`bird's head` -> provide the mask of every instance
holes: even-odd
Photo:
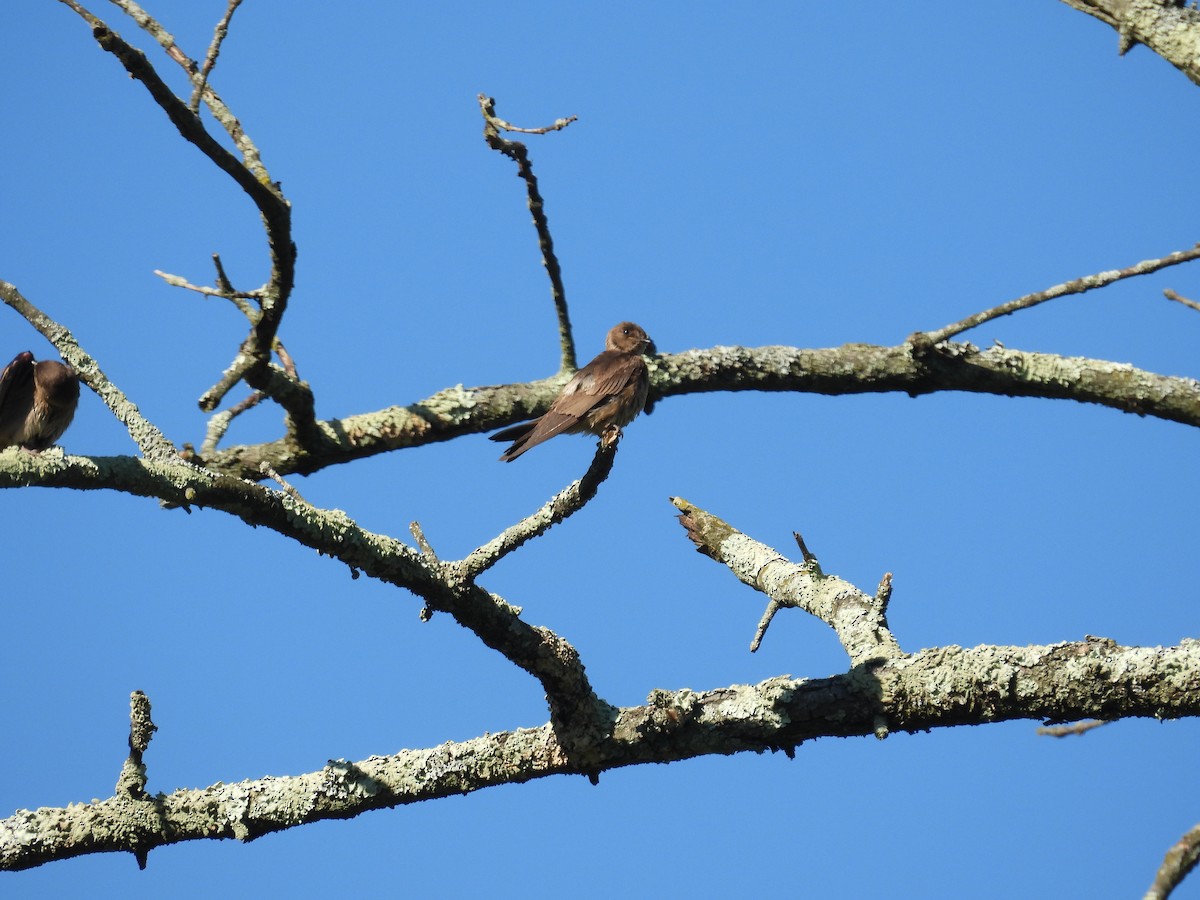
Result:
[[[654,343],[642,328],[636,324],[628,321],[624,321],[613,327],[608,334],[606,340],[606,349],[629,353],[652,354],[657,352]]]

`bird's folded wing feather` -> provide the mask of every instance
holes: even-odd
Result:
[[[22,353],[12,360],[0,373],[0,409],[2,409],[11,389],[21,379],[21,375],[32,376],[32,357],[25,359],[27,353]]]

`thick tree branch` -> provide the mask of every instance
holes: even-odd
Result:
[[[1141,43],[1176,67],[1195,83],[1200,85],[1200,13],[1186,3],[1167,0],[1061,0],[1069,6],[1092,16],[1112,26],[1118,32],[1118,52],[1124,54],[1136,44]]]
[[[856,343],[827,349],[717,347],[656,357],[652,364],[651,398],[719,391],[775,391],[832,395],[901,392],[914,396],[945,391],[961,391],[1019,397],[1037,397],[1092,403],[1123,411],[1200,427],[1200,383],[1192,379],[1161,375],[1116,362],[1022,351],[998,346],[982,350],[971,344],[944,343],[917,355],[910,344],[888,347]],[[565,381],[562,376],[523,384],[449,388],[412,405],[316,422],[326,441],[304,447],[290,437],[258,445],[234,446],[204,458],[208,468],[247,478],[257,478],[262,460],[283,474],[309,474],[326,467],[398,449],[425,445],[491,430],[544,413]],[[632,427],[628,439],[637,440],[637,428]]]
[[[431,610],[448,613],[483,642],[538,679],[546,691],[556,721],[575,736],[589,735],[606,715],[604,705],[596,698],[574,648],[551,631],[525,623],[511,606],[459,577],[457,569],[429,558],[390,537],[363,529],[341,511],[316,508],[288,493],[204,469],[177,458],[89,457],[8,453],[0,464],[0,489],[31,486],[120,491],[131,495],[157,498],[172,506],[212,508],[234,515],[247,524],[266,527],[379,580],[404,588],[421,597]]]
[[[786,750],[819,737],[876,735],[1018,719],[1073,720],[1090,716],[1167,718],[1200,715],[1200,640],[1172,648],[1121,647],[1109,641],[1091,639],[1082,642],[1020,647],[938,648],[822,679],[774,678],[753,686],[737,685],[705,692],[655,691],[646,705],[614,710],[612,733],[595,744],[585,759],[568,754],[551,726],[486,735],[471,740],[350,762],[336,761],[315,772],[138,798],[118,795],[99,802],[19,812],[0,822],[0,870],[26,869],[53,860],[100,852],[140,852],[188,840],[235,838],[244,841],[315,821],[350,818],[361,813],[555,775],[588,774],[625,766],[751,751]]]

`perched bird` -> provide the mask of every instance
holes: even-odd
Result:
[[[499,459],[509,463],[534,446],[562,433],[588,433],[600,436],[610,429],[616,431],[633,420],[645,407],[649,385],[649,372],[641,354],[656,352],[654,344],[641,327],[626,320],[612,328],[606,338],[606,349],[576,373],[562,389],[545,414],[535,420],[506,428],[489,437],[493,440],[514,442]]]
[[[71,423],[79,397],[79,380],[73,368],[60,362],[52,361],[35,362],[31,352],[26,351],[17,355],[0,374],[0,449],[15,445],[39,452],[53,445]]]

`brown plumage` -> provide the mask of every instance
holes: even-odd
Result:
[[[72,421],[79,397],[79,383],[76,373],[70,366],[54,361],[35,362],[31,352],[26,351],[17,355],[0,374],[0,449],[15,445],[38,452],[54,444]]]
[[[618,430],[633,420],[644,408],[648,394],[649,372],[641,354],[656,352],[653,342],[639,325],[626,321],[611,329],[606,338],[606,349],[576,373],[562,389],[545,414],[535,420],[506,428],[489,437],[493,440],[514,442],[499,459],[509,463],[534,446],[562,433],[586,433],[601,435],[608,429]]]

